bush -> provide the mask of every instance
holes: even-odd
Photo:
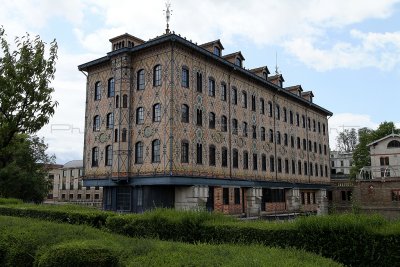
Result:
[[[14,198],[0,198],[0,205],[11,204],[22,204],[23,202],[22,200]]]
[[[60,266],[83,267],[99,267],[120,266],[118,253],[105,246],[92,241],[73,241],[53,246],[49,248],[43,249],[43,253],[39,252],[35,265],[39,267],[56,267]]]

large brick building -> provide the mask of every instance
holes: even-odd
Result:
[[[329,176],[328,117],[331,112],[313,103],[313,92],[303,92],[302,86],[283,87],[284,78],[280,73],[270,77],[267,66],[249,70],[243,67],[244,56],[239,52],[223,55],[223,46],[219,39],[199,46],[173,33],[168,33],[148,41],[126,34],[110,39],[111,51],[105,56],[79,66],[79,70],[87,73],[87,91],[84,148],[85,185],[104,187],[103,205],[105,209],[138,212],[158,206],[186,209],[203,207],[232,214],[256,214],[263,212],[317,211],[324,208]]]

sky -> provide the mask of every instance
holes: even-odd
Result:
[[[249,69],[267,65],[272,74],[277,66],[285,81],[284,86],[301,85],[304,91],[313,90],[315,103],[333,112],[333,116],[329,120],[330,147],[335,150],[337,133],[344,129],[366,127],[374,129],[383,121],[393,121],[400,128],[399,104],[400,100],[400,0],[217,0],[171,0],[172,12],[170,27],[172,31],[200,44],[220,38],[224,48],[223,54],[241,51],[245,58],[244,67]],[[39,35],[47,44],[56,38],[59,47],[56,77],[52,84],[55,90],[53,97],[59,104],[49,123],[37,135],[44,137],[49,146],[48,153],[56,155],[57,163],[63,164],[73,159],[82,159],[84,123],[86,79],[83,73],[78,71],[77,66],[106,55],[111,49],[109,39],[127,32],[146,41],[165,33],[165,0],[140,1],[136,0],[105,1],[99,0],[70,0],[66,1],[42,0],[0,0],[0,24],[4,27],[9,42],[13,43],[15,37],[29,34],[33,36]]]

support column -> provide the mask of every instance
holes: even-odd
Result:
[[[256,216],[260,216],[261,211],[262,193],[262,188],[248,188],[244,190],[246,190],[247,200],[247,206],[246,215],[247,217]]]
[[[321,189],[317,191],[316,195],[318,207],[317,211],[317,215],[324,215],[328,214],[328,204],[327,193],[326,189]]]
[[[208,186],[176,186],[175,189],[175,209],[180,210],[206,210],[206,204],[208,196],[209,190]]]
[[[298,188],[294,188],[287,191],[287,210],[291,212],[296,212],[300,211],[300,191]]]

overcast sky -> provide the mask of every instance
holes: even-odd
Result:
[[[224,55],[240,50],[245,57],[244,66],[250,68],[267,65],[272,73],[275,69],[277,56],[278,67],[285,80],[284,86],[301,84],[305,91],[312,90],[315,96],[314,102],[335,113],[329,122],[331,148],[335,149],[337,132],[346,127],[367,127],[376,128],[381,121],[395,121],[400,128],[399,106],[400,102],[400,0],[275,0],[213,0],[172,0],[172,13],[170,29],[199,44],[220,38],[225,48]],[[22,0],[12,1],[0,0],[0,25],[4,26],[10,42],[27,32],[33,35],[38,35],[49,44],[55,37],[59,46],[56,78],[53,84],[55,91],[54,97],[59,103],[56,113],[48,125],[39,132],[49,145],[49,152],[56,155],[58,163],[63,164],[72,159],[82,159],[86,81],[84,75],[77,70],[78,65],[105,55],[111,48],[108,39],[127,32],[145,40],[163,34],[165,30],[164,0],[139,1],[135,0],[126,1],[72,0],[65,1],[43,0]]]

